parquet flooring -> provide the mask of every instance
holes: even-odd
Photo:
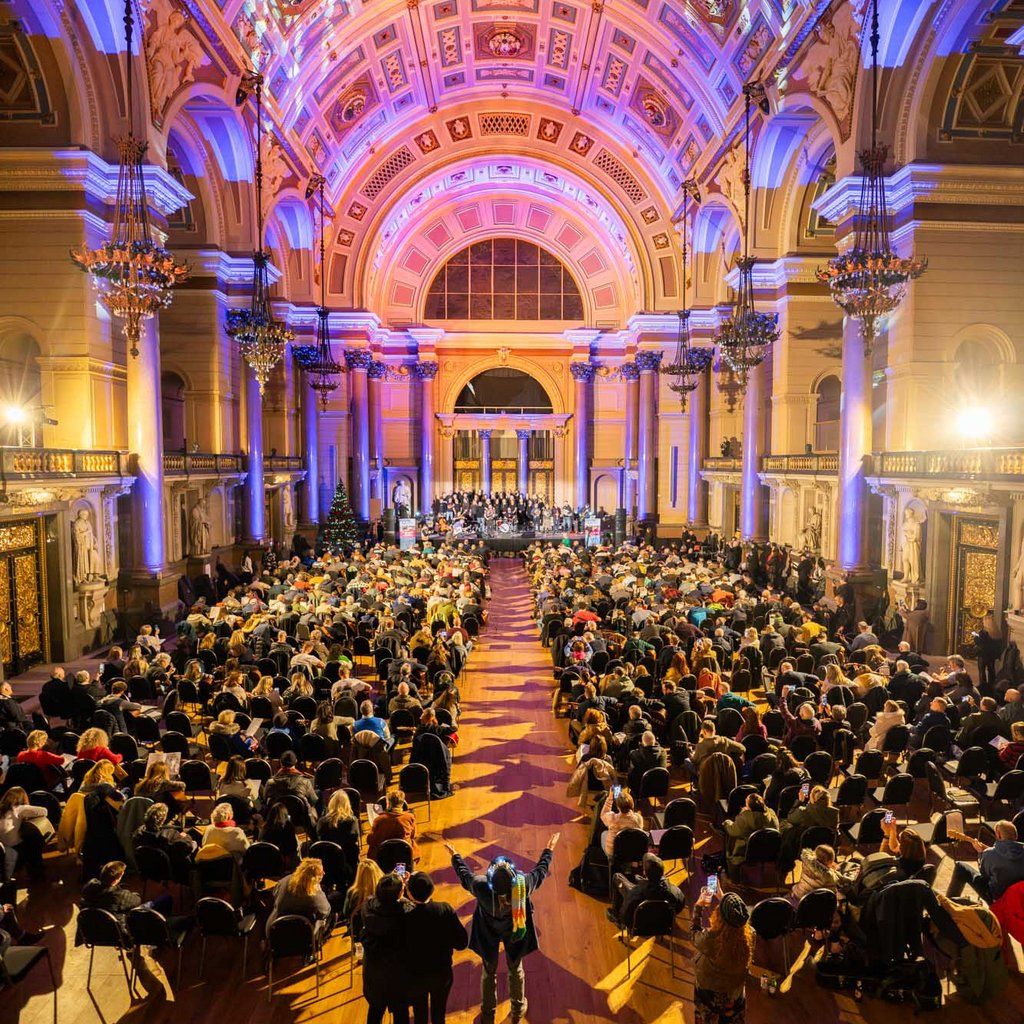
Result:
[[[458,887],[441,843],[431,837],[443,832],[470,861],[480,867],[498,852],[510,852],[520,864],[531,864],[553,830],[562,830],[553,872],[535,898],[542,948],[526,960],[530,1024],[673,1024],[693,1021],[688,911],[683,913],[675,942],[677,977],[670,977],[667,947],[647,944],[633,952],[633,978],[627,982],[625,954],[604,914],[606,904],[570,889],[565,882],[586,841],[589,830],[564,792],[569,770],[564,722],[552,718],[550,654],[540,646],[531,616],[526,577],[518,561],[496,560],[492,567],[491,622],[473,656],[465,684],[465,706],[453,776],[459,788],[452,798],[434,803],[431,822],[420,807],[422,867],[434,874],[440,897],[452,901],[468,921],[471,910],[467,895]],[[86,988],[87,952],[74,948],[75,868],[65,859],[51,862],[49,885],[31,891],[24,914],[27,926],[57,925],[47,936],[60,982],[60,1024],[209,1024],[311,1022],[350,1024],[366,1020],[358,970],[350,986],[346,941],[336,937],[326,948],[319,999],[315,998],[312,968],[303,968],[277,987],[269,1004],[260,952],[250,947],[249,976],[242,978],[240,949],[210,944],[204,982],[198,982],[198,941],[186,945],[182,987],[172,993],[164,967],[173,979],[173,955],[160,954],[161,967],[147,956],[141,979],[148,998],[130,1003],[121,969],[112,950],[97,950],[91,993]],[[890,1024],[912,1020],[912,1009],[871,1000],[860,1002],[822,990],[814,983],[812,966],[802,965],[774,998],[751,985],[747,1021],[757,1024],[786,1020],[851,1024]],[[955,998],[928,1019],[959,1024],[1018,1024],[1024,1017],[1024,983],[1015,975],[1002,999],[980,1010]],[[45,967],[15,993],[0,994],[0,1023],[49,1024],[52,1012]],[[470,1024],[478,1019],[479,961],[468,951],[457,958],[449,1017],[452,1024]],[[508,1001],[502,972],[498,1020],[507,1019]],[[772,951],[758,948],[757,962],[773,964]]]

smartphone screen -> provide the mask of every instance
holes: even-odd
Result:
[[[706,888],[709,894],[712,895],[716,894],[718,890],[718,874],[710,874],[707,878]]]
[[[894,812],[891,810],[887,810],[884,817],[885,824],[891,824],[894,819]]]
[[[622,789],[621,785],[615,785],[612,789],[612,794],[614,799],[618,799],[621,794]]]
[[[804,783],[801,787],[800,791],[800,795],[802,799],[806,799],[809,795],[810,786],[808,783]]]
[[[399,863],[395,865],[395,873],[400,877],[404,879],[407,873],[407,866],[403,863]]]

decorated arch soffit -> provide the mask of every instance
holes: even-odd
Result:
[[[406,193],[387,211],[363,245],[362,277],[357,286],[357,301],[370,302],[381,317],[390,323],[417,322],[422,319],[425,294],[442,263],[466,245],[484,237],[511,236],[531,240],[560,258],[571,271],[584,297],[584,321],[589,324],[619,325],[645,303],[645,282],[649,275],[649,259],[642,234],[595,190],[571,173],[528,157],[480,157],[439,169]]]

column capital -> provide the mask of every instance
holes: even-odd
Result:
[[[439,370],[439,364],[435,361],[423,361],[412,365],[410,368],[413,376],[421,382],[430,382],[434,380]]]
[[[371,380],[382,380],[386,375],[388,367],[384,362],[377,360],[371,360],[367,367],[368,377]]]
[[[358,370],[365,371],[369,370],[374,361],[372,355],[369,351],[361,349],[347,349],[344,353],[345,361],[349,370],[354,371]]]
[[[620,365],[619,370],[621,377],[628,382],[639,380],[639,370],[635,361],[627,361]]]
[[[482,429],[478,431],[478,435],[483,441],[490,442],[493,431],[492,429]]]
[[[578,383],[588,383],[593,380],[596,372],[596,367],[592,364],[588,362],[574,362],[569,365],[570,372],[574,380]]]
[[[663,352],[659,350],[645,350],[637,353],[635,361],[638,373],[657,372],[663,359]]]
[[[533,433],[532,429],[517,429],[516,432],[517,439],[520,441],[528,441]]]

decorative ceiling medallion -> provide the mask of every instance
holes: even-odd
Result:
[[[436,150],[440,144],[434,131],[428,129],[415,137],[415,141],[421,152],[425,154]]]
[[[570,149],[579,155],[584,156],[588,154],[594,143],[593,138],[582,132],[576,132],[570,144]]]
[[[514,24],[493,24],[476,25],[475,38],[475,51],[478,59],[490,59],[502,61],[517,60],[532,60],[535,55],[534,30],[531,26]]]
[[[524,40],[512,30],[502,30],[490,36],[487,41],[487,47],[492,56],[501,59],[519,57],[524,47]]]
[[[541,118],[537,134],[538,139],[551,143],[557,143],[563,129],[563,124],[552,119],[548,118]]]
[[[458,142],[472,137],[473,132],[469,119],[465,117],[459,117],[446,122],[446,127],[452,140]]]

